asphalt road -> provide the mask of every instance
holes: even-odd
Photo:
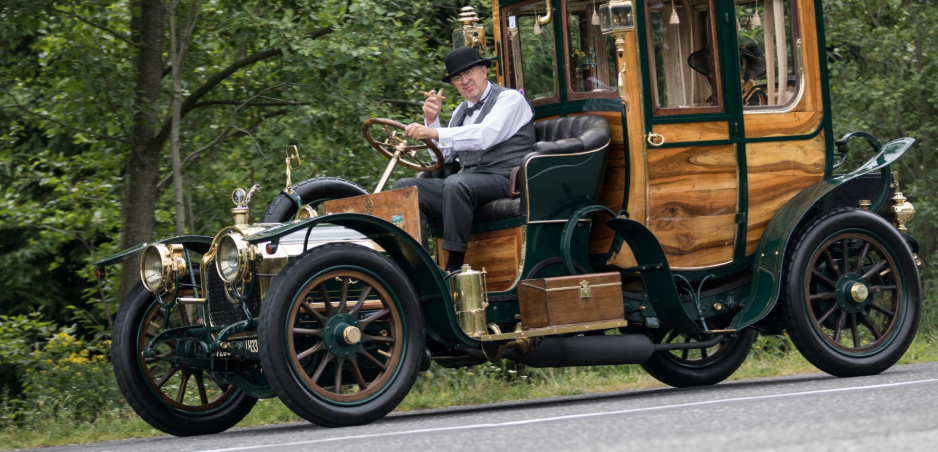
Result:
[[[703,451],[862,451],[938,450],[938,363],[897,366],[878,376],[840,379],[821,374],[727,382],[710,387],[689,389],[662,388],[391,414],[377,423],[359,427],[327,429],[304,423],[233,429],[225,433],[193,438],[160,437],[46,449],[42,451],[292,451],[296,450],[325,451],[566,451],[682,450]]]

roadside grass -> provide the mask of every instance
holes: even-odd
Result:
[[[545,369],[534,369],[502,362],[495,364],[488,363],[461,369],[445,369],[434,364],[429,371],[420,374],[412,390],[396,411],[405,411],[542,398],[568,395],[645,389],[664,386],[635,365]],[[21,449],[107,441],[164,435],[149,426],[124,405],[121,409],[110,410],[91,422],[77,422],[66,413],[45,413],[41,411],[20,426],[8,426],[0,430],[0,443],[4,448]],[[814,373],[819,372],[799,354],[785,336],[759,336],[748,358],[730,380],[737,380]],[[237,427],[245,427],[303,421],[276,399],[259,400],[256,407]],[[938,339],[932,334],[920,333],[899,363],[904,364],[938,361]]]

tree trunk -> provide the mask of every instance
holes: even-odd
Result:
[[[163,69],[162,54],[163,50],[165,10],[160,0],[130,0],[131,18],[130,25],[133,41],[139,45],[135,63],[136,70],[135,91],[131,132],[131,151],[126,164],[125,193],[122,208],[122,224],[121,245],[124,249],[152,240],[155,223],[155,208],[157,201],[162,142],[156,138],[160,127],[159,112],[160,85]],[[130,259],[123,264],[119,294],[121,300],[139,280],[139,262],[135,259]]]

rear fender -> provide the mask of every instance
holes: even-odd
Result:
[[[424,249],[417,241],[398,226],[377,217],[356,213],[338,213],[287,223],[244,238],[251,244],[258,244],[270,241],[275,244],[283,237],[293,232],[309,229],[325,224],[341,226],[358,232],[375,242],[403,271],[409,278],[420,299],[425,321],[426,330],[433,339],[448,347],[478,346],[478,341],[467,336],[459,326],[447,283],[443,278],[443,273]]]
[[[810,212],[824,197],[841,184],[868,173],[879,170],[888,173],[888,166],[904,154],[915,141],[911,138],[901,138],[883,145],[873,157],[857,169],[845,175],[816,183],[796,195],[783,206],[769,222],[754,254],[753,273],[749,300],[742,309],[734,318],[728,329],[741,329],[751,325],[769,314],[777,302],[783,278],[783,266],[788,245],[798,226],[811,217]]]

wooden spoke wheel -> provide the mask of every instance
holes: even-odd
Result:
[[[292,262],[279,273],[263,302],[259,332],[262,363],[272,386],[283,402],[300,416],[316,424],[330,427],[365,424],[382,417],[396,407],[411,388],[424,354],[423,324],[416,296],[404,273],[388,259],[373,250],[352,244],[336,243],[315,248]]]
[[[836,376],[855,376],[879,373],[894,364],[908,348],[916,331],[921,308],[921,289],[918,271],[913,255],[902,237],[889,222],[870,212],[853,209],[843,209],[828,213],[806,227],[795,242],[786,267],[787,280],[783,307],[792,341],[805,357],[818,368]]]
[[[194,308],[177,303],[168,309],[161,306],[156,297],[139,283],[123,302],[115,321],[112,349],[112,359],[117,383],[128,403],[140,417],[159,430],[177,436],[184,436],[222,432],[235,425],[248,414],[256,402],[256,398],[249,396],[234,385],[217,384],[207,371],[175,362],[176,358],[185,358],[193,353],[195,344],[190,341],[170,341],[159,344],[149,355],[144,353],[154,337],[167,330],[193,325],[196,319]],[[169,294],[163,294],[160,300],[169,305]]]
[[[755,330],[748,328],[739,332],[736,336],[727,338],[715,346],[655,352],[642,366],[651,375],[663,383],[677,387],[688,387],[712,385],[724,380],[733,374],[745,360],[757,334]],[[663,327],[656,334],[654,339],[656,343],[667,344],[677,344],[701,342],[698,338]]]

